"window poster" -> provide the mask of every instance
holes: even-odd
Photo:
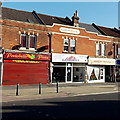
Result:
[[[100,80],[100,68],[98,67],[94,67],[88,66],[87,69],[88,78],[90,81],[95,80]]]

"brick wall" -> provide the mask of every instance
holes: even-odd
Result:
[[[114,56],[114,51],[113,51],[114,49],[112,43],[112,39],[110,37],[100,36],[94,33],[87,32],[85,29],[77,28],[73,27],[69,27],[60,25],[54,25],[52,29],[53,34],[52,39],[52,47],[53,51],[51,52],[56,53],[63,53],[64,45],[64,38],[72,38],[76,40],[76,53],[74,54],[88,55],[94,57],[96,57],[96,42],[108,43],[106,45],[106,57],[111,58],[115,57]],[[64,27],[70,29],[68,28],[72,29],[76,29],[80,30],[80,34],[72,34],[60,32],[60,27]],[[100,57],[102,56],[97,56]]]
[[[10,50],[14,48],[16,47],[14,46],[19,46],[20,44],[20,33],[18,32],[24,33],[24,30],[26,34],[31,33],[29,34],[33,34],[33,31],[35,35],[39,35],[37,37],[37,50],[38,48],[40,52],[48,52],[48,49],[44,48],[46,49],[43,48],[44,46],[48,46],[49,39],[48,35],[49,29],[50,31],[49,27],[46,27],[41,25],[37,25],[28,23],[19,22],[10,20],[4,20],[2,23],[2,45],[4,48],[5,49],[10,49]],[[41,48],[42,47],[42,50]]]

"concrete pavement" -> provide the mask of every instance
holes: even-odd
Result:
[[[52,84],[42,85],[41,94],[39,94],[39,85],[19,85],[18,94],[18,96],[16,96],[16,85],[8,86],[0,86],[0,91],[2,91],[2,96],[1,94],[2,100],[1,102],[17,101],[26,100],[41,99],[57,97],[61,97],[74,96],[82,95],[99,94],[108,93],[119,92],[119,86],[120,83],[63,83],[65,84],[59,83],[58,86],[58,92],[57,94],[57,89],[56,84]],[[119,97],[118,98],[119,100]]]

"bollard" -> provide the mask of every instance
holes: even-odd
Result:
[[[58,94],[58,80],[56,83],[56,88]]]
[[[39,83],[39,94],[42,94],[42,83]]]
[[[20,95],[19,94],[19,84],[17,82],[16,91],[16,96]]]

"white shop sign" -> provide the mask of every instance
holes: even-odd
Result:
[[[70,28],[60,27],[60,32],[69,33],[76,34],[80,34],[80,31],[78,29],[74,29]]]
[[[83,63],[87,63],[87,57],[89,56],[85,55],[80,55],[66,54],[52,53],[52,62],[75,62],[80,63],[78,62]]]
[[[89,58],[88,63],[90,65],[115,65],[115,59],[103,58]]]

